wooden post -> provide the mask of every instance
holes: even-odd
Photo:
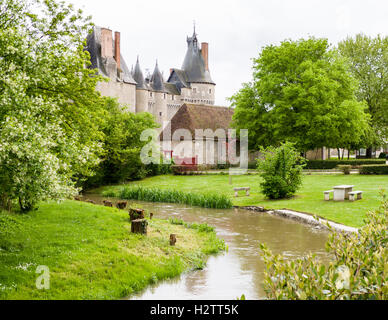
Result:
[[[171,246],[175,246],[176,240],[176,234],[170,234],[170,244]]]
[[[129,211],[130,220],[132,221],[134,220],[143,219],[145,218],[144,214],[144,210],[142,209],[134,209],[130,208]]]
[[[127,202],[125,201],[119,201],[118,203],[117,201],[116,207],[119,209],[125,209],[126,205],[127,207]]]
[[[153,217],[153,213],[150,213],[150,219],[151,221]]]
[[[136,219],[138,220],[133,220],[131,223],[131,232],[133,233],[142,234],[146,235],[147,233],[147,227],[148,223],[147,220],[143,219]]]
[[[105,200],[103,200],[103,202],[104,206],[111,207],[113,207],[113,203],[109,201]]]

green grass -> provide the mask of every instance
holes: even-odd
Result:
[[[229,176],[225,175],[181,176],[166,175],[147,178],[141,181],[132,182],[128,185],[138,185],[149,188],[150,187],[161,189],[173,189],[185,192],[219,193],[227,196],[233,201],[233,205],[244,206],[252,205],[263,206],[268,209],[281,209],[285,208],[318,215],[327,219],[355,227],[359,227],[363,225],[363,220],[367,211],[377,208],[380,203],[379,190],[382,188],[388,189],[388,176],[374,176],[332,174],[328,175],[303,175],[303,185],[294,198],[282,200],[267,200],[260,191],[260,177],[256,175],[233,176],[232,185],[228,184]],[[354,190],[359,190],[363,191],[363,199],[353,202],[346,201],[342,202],[324,201],[323,191],[327,190],[331,190],[334,185],[348,184],[355,185]],[[241,192],[240,197],[234,198],[233,187],[251,187],[251,195],[245,198],[245,193]],[[97,189],[94,192],[100,192],[108,190],[117,190],[123,186],[110,186]]]
[[[60,204],[53,202],[41,204],[39,210],[23,215],[0,212],[0,299],[114,299],[124,297],[143,289],[148,285],[163,279],[174,277],[187,270],[202,268],[208,255],[225,249],[225,243],[216,237],[215,233],[204,226],[200,228],[186,228],[182,225],[173,224],[166,220],[155,219],[149,220],[147,236],[131,234],[128,212],[82,202],[66,201]],[[36,280],[39,275],[35,273],[38,265],[47,265],[50,270],[50,290],[38,290],[35,285]],[[177,242],[175,247],[169,246],[169,236],[172,232],[177,234]]]
[[[119,189],[111,189],[103,192],[103,196],[112,197],[116,197],[121,199],[146,201],[151,202],[157,202],[176,203],[185,204],[207,208],[212,208],[223,209],[232,208],[232,201],[225,195],[212,193],[184,192],[177,190],[173,190],[154,188],[148,188],[141,186],[126,186]]]

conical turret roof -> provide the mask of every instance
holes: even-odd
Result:
[[[182,66],[182,70],[186,73],[187,81],[191,83],[209,83],[214,84],[210,76],[210,72],[205,69],[205,63],[200,50],[198,46],[198,41],[197,36],[194,29],[193,36],[187,38],[188,49]]]
[[[134,71],[133,72],[133,77],[137,84],[136,87],[136,89],[148,89],[146,84],[145,81],[143,74],[141,70],[139,61],[139,57],[137,57],[137,59]]]
[[[164,81],[163,76],[159,69],[158,64],[158,62],[156,62],[156,65],[153,74],[151,78],[151,86],[154,91],[165,92],[166,92],[166,89],[164,85]]]

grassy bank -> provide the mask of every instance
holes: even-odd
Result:
[[[108,197],[113,197],[130,200],[136,200],[152,202],[157,202],[176,203],[185,204],[207,208],[225,209],[232,208],[233,205],[228,196],[221,194],[207,193],[202,193],[184,192],[177,190],[153,188],[148,188],[140,186],[125,186],[119,189],[112,189],[104,191],[102,195]]]
[[[379,190],[382,188],[388,189],[388,178],[385,176],[373,176],[333,174],[329,175],[303,175],[303,185],[294,198],[283,200],[267,200],[260,191],[260,177],[256,175],[233,176],[232,185],[229,184],[229,176],[225,175],[189,176],[175,176],[171,175],[154,177],[130,183],[130,185],[137,185],[145,187],[152,187],[162,189],[174,189],[186,192],[207,192],[211,193],[216,192],[225,195],[231,199],[234,205],[243,206],[253,205],[262,206],[266,208],[279,209],[285,208],[319,215],[325,218],[354,227],[360,227],[363,223],[365,217],[365,213],[369,210],[375,209],[380,205],[379,194]],[[323,191],[327,190],[331,190],[333,186],[345,184],[355,185],[354,190],[359,190],[364,191],[362,200],[352,202],[346,201],[342,202],[324,201]],[[243,191],[240,197],[234,198],[233,187],[251,187],[251,195],[246,198]],[[111,186],[98,189],[94,191],[101,192],[108,190],[117,190],[123,186]]]
[[[39,210],[23,215],[0,212],[0,299],[115,299],[127,296],[144,288],[148,285],[163,279],[174,277],[186,270],[200,268],[204,265],[207,255],[219,252],[224,246],[223,241],[217,239],[211,228],[186,228],[182,225],[174,224],[166,220],[155,219],[149,220],[148,235],[144,236],[131,234],[128,212],[82,202],[66,201],[60,204],[52,202],[42,204]],[[35,285],[36,280],[39,275],[35,273],[38,265],[48,266],[50,270],[50,290],[38,290]],[[169,245],[169,236],[172,232],[178,235],[175,248]]]

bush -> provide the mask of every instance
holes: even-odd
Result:
[[[175,175],[186,175],[198,170],[198,167],[195,165],[191,166],[183,165],[172,165],[171,168],[172,173]]]
[[[227,209],[232,208],[232,202],[227,196],[220,194],[209,194],[189,193],[185,193],[181,191],[171,190],[165,190],[154,188],[146,188],[139,186],[128,186],[116,191],[109,190],[103,193],[103,196],[110,197],[116,197],[122,199],[156,202],[179,203],[208,208]]]
[[[368,175],[366,174],[375,175],[387,175],[388,173],[388,165],[365,165],[360,167],[360,174],[361,174]]]
[[[353,167],[351,168],[356,168],[362,165],[373,164],[385,164],[384,160],[376,159],[353,159],[349,160],[307,160],[306,164],[305,169],[333,169],[337,167],[339,165],[350,165]]]
[[[387,153],[383,152],[381,152],[379,156],[379,159],[386,159],[387,157]]]
[[[384,300],[388,299],[388,275],[387,271],[388,259],[388,202],[386,196],[382,195],[383,199],[381,207],[374,212],[367,212],[366,224],[355,234],[338,233],[332,230],[325,248],[333,257],[333,261],[328,264],[321,263],[313,255],[291,261],[287,260],[283,255],[274,255],[264,244],[260,244],[266,267],[264,287],[268,299],[318,300],[338,300],[379,299]]]
[[[343,172],[343,173],[347,175],[350,174],[350,171],[352,167],[351,165],[338,165],[337,168]]]
[[[262,150],[264,157],[263,159],[258,159],[258,169],[263,180],[261,184],[262,191],[265,196],[271,199],[278,199],[290,197],[294,194],[301,185],[302,179],[303,159],[296,150],[291,143],[286,143],[275,149],[271,147]]]

